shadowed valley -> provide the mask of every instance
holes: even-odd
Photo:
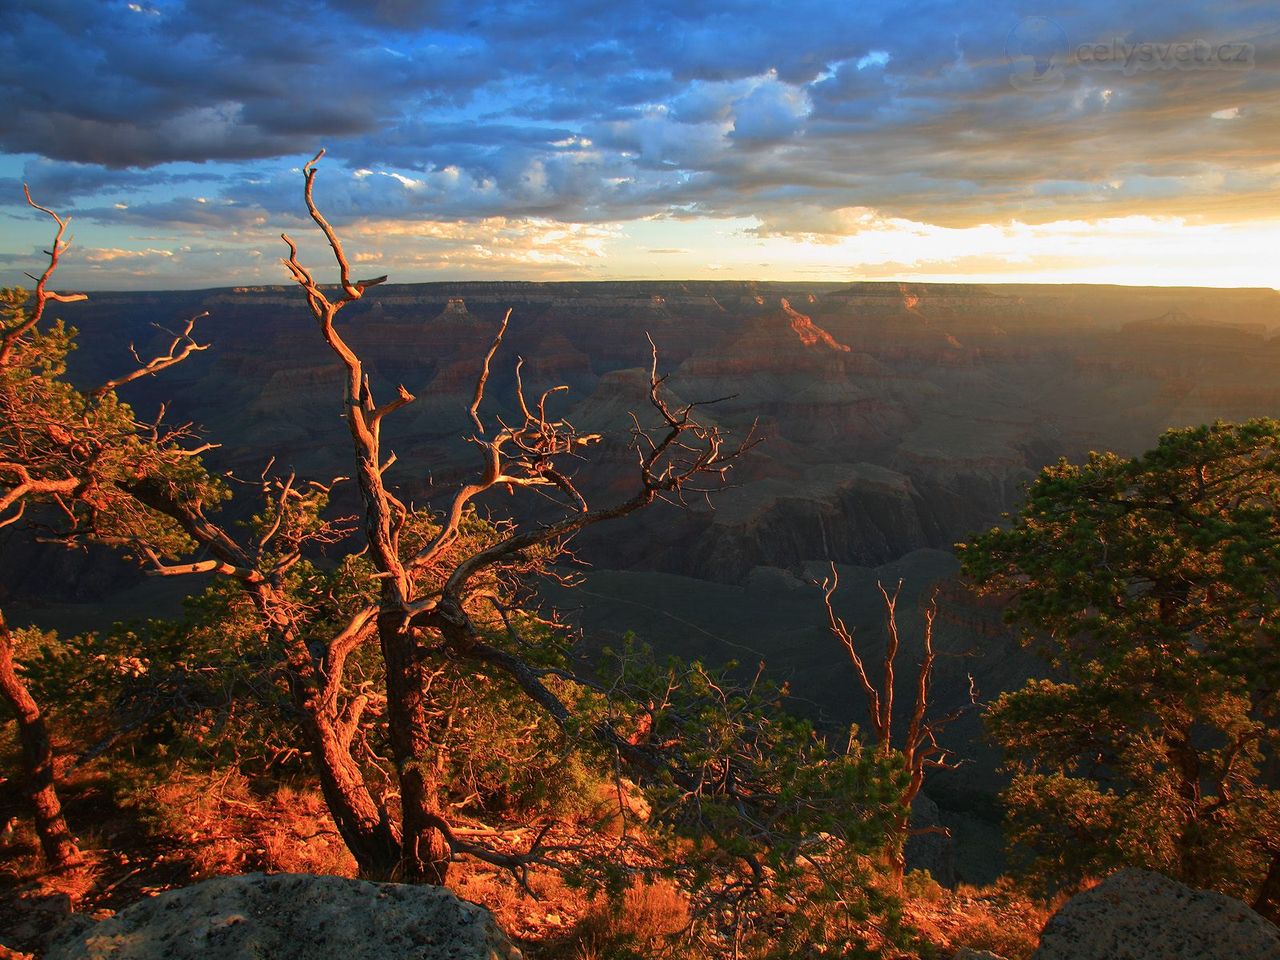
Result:
[[[936,702],[945,709],[965,700],[971,672],[984,699],[1016,686],[1041,668],[1000,623],[999,608],[977,601],[954,583],[953,543],[1000,521],[1044,464],[1099,448],[1135,454],[1167,427],[1272,414],[1279,408],[1280,296],[1275,291],[1082,286],[615,282],[558,284],[472,283],[386,286],[342,314],[342,330],[363,353],[378,390],[402,383],[420,399],[398,415],[393,480],[409,499],[426,504],[477,468],[466,412],[484,352],[506,308],[513,308],[508,336],[493,364],[491,396],[513,397],[516,357],[531,397],[560,384],[570,389],[548,399],[577,429],[605,435],[580,477],[587,497],[610,494],[609,479],[627,476],[630,412],[645,416],[651,336],[674,398],[718,402],[703,411],[708,420],[741,432],[757,419],[765,442],[733,472],[734,487],[711,501],[698,497],[576,540],[583,584],[572,592],[548,586],[548,598],[582,623],[592,644],[612,642],[632,630],[659,649],[712,661],[766,662],[772,675],[789,681],[797,708],[830,725],[860,720],[865,706],[842,653],[826,634],[814,581],[836,562],[852,586],[836,601],[876,656],[883,643],[882,613],[873,581],[905,579],[904,625],[909,636],[931,586],[942,581]],[[325,478],[344,471],[345,428],[332,399],[340,373],[292,291],[275,287],[194,292],[100,293],[65,314],[81,331],[72,376],[90,383],[109,375],[131,341],[143,355],[180,318],[206,309],[205,350],[159,379],[129,384],[126,395],[144,412],[168,401],[171,419],[193,420],[222,446],[208,456],[214,466],[254,478],[273,455],[277,466]],[[172,612],[183,587],[141,578],[136,569],[106,555],[13,543],[5,552],[4,600],[14,614],[53,628],[87,625],[88,602],[130,614]],[[995,867],[994,753],[973,716],[949,730],[949,742],[974,763],[929,782],[956,830],[962,876],[987,880]],[[499,495],[482,508],[539,520],[538,508]]]

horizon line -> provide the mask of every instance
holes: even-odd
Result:
[[[437,285],[526,285],[530,286],[632,284],[753,284],[777,286],[813,286],[844,287],[881,284],[971,287],[1082,287],[1128,289],[1262,291],[1280,294],[1280,288],[1264,285],[1229,285],[1209,283],[1126,283],[1060,280],[1003,280],[999,281],[883,278],[869,279],[777,279],[684,277],[680,278],[635,277],[597,278],[543,280],[498,278],[487,279],[471,278],[396,281],[390,279],[378,285],[382,288]],[[158,293],[178,292],[286,290],[296,288],[296,284],[282,278],[280,283],[243,283],[158,287],[83,287],[71,284],[87,294]],[[335,281],[319,284],[326,288],[341,286]]]

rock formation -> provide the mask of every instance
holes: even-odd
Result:
[[[701,414],[737,434],[757,420],[766,440],[732,474],[733,489],[709,502],[692,497],[681,512],[664,506],[575,538],[574,553],[591,567],[586,590],[563,601],[604,627],[606,643],[633,628],[660,650],[719,662],[749,652],[840,723],[861,717],[862,703],[837,668],[842,653],[805,629],[813,622],[812,593],[783,586],[787,576],[806,584],[831,562],[868,569],[859,589],[873,600],[876,574],[923,589],[955,573],[929,559],[1017,508],[1025,485],[1043,465],[1099,448],[1138,453],[1170,426],[1274,414],[1280,407],[1280,293],[1270,290],[952,284],[641,281],[624,282],[388,284],[344,310],[339,323],[366,356],[372,382],[383,395],[400,382],[419,398],[388,421],[388,442],[399,458],[389,478],[407,501],[435,506],[478,467],[467,413],[480,363],[507,308],[513,309],[507,337],[492,366],[485,416],[514,417],[514,358],[524,356],[523,381],[531,396],[563,383],[550,404],[580,429],[605,435],[575,475],[591,503],[602,504],[630,495],[635,475],[629,412],[645,415],[651,335],[674,403],[722,399]],[[200,336],[214,345],[178,368],[128,385],[123,394],[145,418],[167,400],[171,419],[194,421],[220,446],[206,456],[212,468],[255,478],[272,456],[277,469],[323,479],[348,473],[350,447],[341,416],[341,376],[296,291],[282,286],[213,291],[97,294],[63,312],[82,332],[72,371],[82,383],[96,384],[129,366],[128,343],[147,355],[163,345],[155,328],[207,309]],[[11,608],[24,601],[98,601],[131,589],[130,610],[177,614],[173,583],[164,596],[131,566],[78,555],[0,530],[0,591]],[[947,658],[936,689],[940,708],[969,692],[963,663],[971,663],[984,699],[1018,686],[1038,667],[1008,638],[999,616],[949,592],[941,606],[939,646],[947,655],[984,649],[984,658]],[[997,757],[979,739],[975,720],[951,730],[971,763],[933,795],[948,814],[992,791]],[[501,494],[479,506],[534,523],[549,518],[545,500]],[[83,624],[51,605],[31,612],[30,621],[68,631]],[[876,638],[883,613],[873,603],[861,619],[862,636]],[[337,488],[335,510],[357,510],[351,484]],[[960,839],[956,846],[963,874],[979,845]],[[739,619],[719,598],[730,595],[756,613]],[[50,586],[75,581],[74,592]]]
[[[1154,872],[1130,869],[1119,871],[1095,887],[1071,899],[1048,921],[1033,960],[1245,960],[1280,960],[1280,930],[1239,901],[1216,892],[1196,890]]]
[[[108,920],[64,930],[46,953],[47,960],[189,960],[329,960],[518,960],[523,956],[497,927],[488,911],[438,887],[370,883],[329,876],[251,874],[217,878],[136,903]]]
[[[447,321],[470,320],[471,316],[467,308],[464,298],[459,296],[448,297],[444,310],[436,317],[435,321]]]
[[[851,348],[847,345],[838,342],[825,330],[813,323],[812,318],[795,310],[786,298],[780,298],[780,304],[783,314],[790,323],[792,329],[807,348],[820,344],[834,351],[841,352],[850,352]]]

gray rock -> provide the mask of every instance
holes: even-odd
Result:
[[[947,888],[954,888],[957,882],[955,848],[951,837],[940,833],[921,833],[908,837],[904,850],[906,870],[927,870],[936,882]],[[914,797],[911,809],[910,825],[912,829],[942,827],[938,805],[923,792]]]
[[[1280,960],[1280,930],[1239,901],[1216,892],[1196,890],[1154,872],[1126,868],[1114,874],[1096,887],[1069,900],[1048,922],[1032,960],[1245,960]]]
[[[275,960],[384,960],[520,960],[522,954],[502,933],[487,910],[438,887],[370,883],[329,876],[252,874],[217,878],[136,903],[109,919],[60,934],[46,954],[46,960],[160,960],[256,960],[267,956]]]

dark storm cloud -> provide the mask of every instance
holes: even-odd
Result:
[[[425,45],[422,57],[409,57],[386,46],[374,31],[347,24],[313,4],[285,3],[266,5],[238,0],[158,6],[153,14],[133,3],[97,2],[83,4],[80,19],[65,17],[62,4],[49,9],[42,1],[21,0],[6,20],[0,47],[0,88],[15,106],[0,136],[5,149],[110,166],[151,165],[168,161],[272,157],[299,150],[319,136],[336,137],[375,133],[402,114],[408,92],[472,90],[485,76],[466,47]]]
[[[324,143],[332,156],[323,181],[337,218],[535,216],[594,222],[660,213],[760,217],[763,232],[827,232],[840,227],[842,208],[872,207],[885,215],[953,225],[1017,216],[1031,220],[1130,213],[1256,212],[1280,194],[1280,76],[1276,59],[1280,15],[1271,4],[1169,2],[1142,8],[1094,2],[1057,7],[1046,35],[1059,82],[1019,90],[1012,82],[1008,51],[1023,42],[1022,9],[976,1],[920,6],[817,2],[487,2],[179,0],[151,2],[16,0],[0,25],[0,91],[11,105],[0,124],[0,150],[41,155],[50,196],[84,201],[86,215],[108,223],[200,224],[231,229],[297,209],[297,177],[284,172]],[[1080,43],[1197,41],[1251,43],[1248,67],[1125,71],[1122,64],[1075,63],[1069,53]],[[200,205],[171,163],[227,160],[258,172],[232,177]],[[119,209],[91,200],[97,193],[167,185],[176,196]]]
[[[34,198],[45,205],[63,206],[83,197],[90,197],[104,193],[134,192],[159,185],[176,185],[194,181],[217,182],[225,178],[209,170],[198,173],[152,170],[126,170],[106,168],[95,164],[73,163],[37,158],[24,163],[21,178],[0,178],[0,205],[23,205],[22,188],[24,184],[28,186]]]

